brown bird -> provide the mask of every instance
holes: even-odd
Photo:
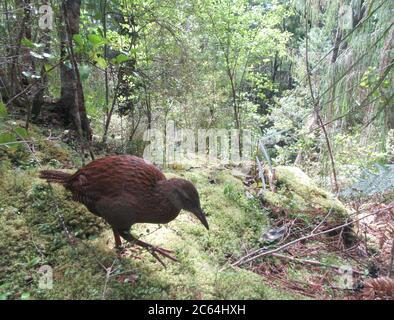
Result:
[[[205,214],[201,208],[198,192],[192,183],[183,179],[167,179],[161,171],[153,165],[138,157],[125,155],[110,156],[93,161],[73,174],[66,173],[54,170],[46,170],[40,171],[40,178],[45,179],[49,182],[61,183],[67,190],[72,192],[73,200],[83,203],[92,213],[103,218],[111,225],[114,234],[116,247],[122,246],[121,237],[130,242],[146,248],[159,262],[163,264],[157,253],[176,261],[169,250],[157,247],[135,238],[130,232],[131,226],[136,223],[148,223],[165,224],[175,219],[182,209],[189,211],[197,217],[208,230],[209,228]]]

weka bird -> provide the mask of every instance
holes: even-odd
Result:
[[[174,257],[169,254],[171,251],[151,245],[135,238],[130,232],[131,226],[136,223],[148,223],[165,224],[176,218],[182,209],[186,210],[194,214],[208,230],[208,223],[200,205],[199,194],[192,183],[183,179],[167,179],[161,171],[153,165],[148,163],[143,159],[133,156],[121,155],[119,156],[110,156],[93,161],[73,174],[66,173],[54,170],[45,170],[40,172],[40,178],[45,179],[49,182],[59,183],[72,192],[73,200],[83,203],[92,213],[103,218],[111,225],[114,234],[116,247],[121,247],[121,237],[130,242],[146,248],[159,262],[163,264],[157,253],[176,261]]]

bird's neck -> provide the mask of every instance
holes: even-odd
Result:
[[[159,198],[161,198],[161,201],[168,201],[168,202],[171,206],[175,207],[174,203],[171,200],[171,194],[173,193],[175,186],[175,179],[165,179],[167,180],[162,180],[157,183],[156,188],[156,193],[159,194]]]
[[[156,208],[160,208],[160,213],[157,214],[166,216],[170,221],[176,218],[180,212],[182,208],[177,208],[171,200],[171,193],[173,192],[174,186],[172,179],[162,180],[157,183],[155,190],[155,198],[157,201]]]

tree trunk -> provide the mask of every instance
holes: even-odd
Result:
[[[25,10],[16,11],[17,19],[21,23],[13,26],[18,32],[16,36],[15,42],[11,45],[8,53],[10,62],[8,69],[8,74],[9,94],[8,100],[12,99],[12,98],[17,96],[22,90],[21,72],[19,62],[19,57],[21,49],[21,40],[23,39],[25,32],[26,20],[28,17]],[[25,2],[22,0],[18,0],[14,2],[16,9],[25,8]],[[23,108],[24,104],[19,97],[14,99],[14,103],[19,106]],[[10,33],[10,44],[12,41],[13,37]]]
[[[237,100],[237,96],[234,78],[229,67],[227,68],[227,72],[230,82],[231,87],[232,105],[233,103],[234,117],[235,125],[236,129],[240,129],[239,110]]]
[[[274,64],[273,62],[272,77],[272,83],[275,83],[277,73],[279,65],[278,60],[278,51],[275,52]]]
[[[59,103],[65,110],[66,114],[66,121],[72,120],[77,130],[82,130],[83,137],[90,141],[91,141],[92,135],[90,125],[87,116],[84,100],[83,90],[79,75],[79,71],[77,63],[80,62],[80,55],[74,54],[72,46],[72,36],[79,33],[80,11],[81,0],[64,0],[62,5],[64,21],[64,26],[60,28],[59,36],[60,38],[60,46],[61,58],[65,59],[68,53],[68,58],[62,63],[60,68],[61,74],[61,95]]]
[[[32,104],[32,118],[34,119],[38,117],[41,111],[42,106],[44,103],[44,93],[48,85],[48,77],[47,73],[45,69],[45,63],[49,62],[46,57],[42,64],[40,74],[41,78],[39,82],[35,86],[33,92],[35,92],[33,97]],[[42,41],[45,45],[44,52],[50,54],[51,48],[50,41],[51,43],[51,37],[50,32],[46,32],[49,30],[45,30],[47,31],[43,33]],[[43,3],[44,5],[48,5],[48,0],[44,0]]]

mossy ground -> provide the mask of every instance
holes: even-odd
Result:
[[[0,173],[0,298],[5,299],[212,299],[293,299],[302,297],[287,292],[270,288],[258,274],[242,269],[223,268],[231,255],[236,258],[242,255],[246,246],[256,246],[262,230],[267,228],[268,222],[267,213],[259,207],[258,203],[245,197],[242,183],[227,171],[199,168],[186,171],[166,171],[167,176],[181,176],[194,182],[199,190],[203,206],[206,212],[210,226],[209,232],[188,213],[184,212],[173,222],[156,230],[157,225],[137,225],[132,231],[144,240],[174,250],[179,262],[168,261],[166,270],[144,250],[139,252],[140,259],[129,257],[118,259],[113,243],[111,229],[99,218],[90,213],[82,206],[72,201],[69,193],[59,186],[52,187],[37,178],[39,168],[35,165],[24,167],[12,167],[10,161],[2,160]],[[53,289],[40,289],[38,285],[41,276],[39,268],[48,264],[53,270]],[[38,160],[45,162],[47,167],[56,162],[45,155]],[[73,158],[72,152],[63,145],[62,152],[70,152],[66,161]],[[70,234],[65,233],[63,222]],[[107,278],[108,267],[112,272]]]
[[[292,218],[301,218],[307,223],[311,222],[316,214],[322,217],[328,212],[332,212],[327,221],[334,224],[343,223],[349,217],[349,213],[346,207],[331,193],[319,187],[300,169],[296,167],[284,166],[277,166],[275,170],[277,189],[275,193],[267,190],[263,195],[263,200],[270,205],[286,210]]]

